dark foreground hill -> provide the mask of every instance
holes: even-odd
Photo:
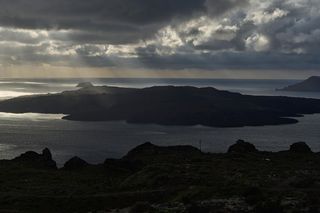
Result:
[[[77,157],[70,159],[63,168],[57,169],[48,149],[44,150],[42,154],[28,152],[12,160],[6,160],[0,161],[0,212],[58,212],[62,213],[79,212],[102,212],[158,213],[167,212],[178,213],[255,212],[320,212],[320,154],[312,152],[306,144],[301,142],[293,144],[289,150],[276,153],[258,151],[252,144],[239,140],[236,144],[230,147],[228,153],[222,154],[216,154],[204,153],[191,146],[160,147],[149,143],[142,144],[130,151],[127,155],[120,159],[107,159],[104,163],[97,165],[91,165]]]
[[[5,112],[23,113],[27,112],[50,113],[58,113],[66,114],[65,119],[84,121],[101,121],[124,120],[131,123],[149,123],[165,125],[195,125],[199,124],[208,126],[225,127],[232,127],[266,125],[271,125],[295,123],[298,121],[289,117],[297,117],[303,114],[320,113],[320,100],[299,98],[281,97],[252,96],[218,90],[213,88],[177,87],[172,86],[154,87],[140,89],[109,87],[105,86],[101,87],[87,86],[75,91],[70,91],[54,94],[20,97],[0,102],[0,111]]]
[[[303,81],[293,85],[290,85],[282,89],[278,89],[281,91],[289,91],[306,92],[320,92],[320,76],[313,76]]]

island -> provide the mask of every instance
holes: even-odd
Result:
[[[140,89],[103,86],[89,86],[73,91],[66,91],[61,93],[18,97],[0,102],[0,112],[23,113],[46,113],[65,114],[64,119],[80,121],[125,121],[129,123],[172,125],[202,125],[216,127],[234,127],[289,124],[298,123],[296,117],[300,117],[306,114],[320,113],[320,100],[315,99],[269,96],[254,96],[218,90],[211,87],[200,88],[188,86],[158,86]]]
[[[159,213],[168,212],[177,213],[181,212],[192,213],[229,212],[233,213],[278,212],[318,212],[320,208],[320,166],[320,153],[314,153],[306,143],[302,142],[293,143],[287,150],[273,153],[258,150],[254,145],[246,141],[240,140],[229,148],[228,153],[205,153],[195,147],[189,146],[177,146],[161,147],[148,142],[142,144],[133,149],[120,159],[107,159],[99,164],[93,165],[76,156],[67,161],[61,168],[57,168],[56,164],[49,149],[45,149],[40,153],[29,151],[11,160],[0,160],[0,212],[26,212],[67,213],[74,212],[85,213],[90,212],[113,213],[119,212],[128,213]]]
[[[293,85],[290,85],[284,88],[280,89],[277,90],[280,91],[288,91],[305,92],[320,92],[320,76],[311,76],[311,77],[303,81]]]

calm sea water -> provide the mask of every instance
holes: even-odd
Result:
[[[136,125],[123,122],[78,122],[61,120],[62,115],[20,114],[0,113],[0,159],[10,159],[25,151],[30,150],[40,151],[46,147],[51,149],[55,159],[60,165],[72,156],[77,155],[92,163],[98,163],[107,158],[115,158],[123,156],[127,151],[144,142],[149,141],[159,145],[174,145],[185,144],[199,146],[199,140],[202,140],[202,147],[204,151],[213,152],[225,152],[230,145],[240,138],[250,141],[262,150],[276,151],[288,149],[291,143],[299,141],[306,141],[314,151],[320,151],[320,115],[309,115],[301,118],[299,124],[275,126],[232,128],[212,128],[200,126],[188,127],[175,126],[170,127],[155,125]],[[297,82],[297,80],[262,80],[194,79],[39,79],[35,80],[25,79],[12,79],[8,80],[0,80],[0,99],[4,99],[24,95],[44,93],[52,93],[75,89],[75,85],[81,81],[90,81],[97,85],[104,85],[134,87],[144,87],[156,85],[188,85],[200,87],[211,86],[220,89],[255,95],[281,95],[288,96],[320,98],[320,93],[278,92],[274,90]]]

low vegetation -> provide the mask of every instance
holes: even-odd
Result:
[[[255,212],[317,212],[320,208],[320,154],[312,152],[306,144],[301,142],[293,144],[289,150],[275,153],[259,151],[250,143],[240,140],[225,153],[218,154],[210,153],[204,153],[193,147],[187,146],[159,147],[147,142],[133,149],[121,159],[107,159],[104,163],[97,165],[91,165],[76,157],[67,162],[63,168],[57,168],[49,150],[45,150],[40,154],[33,152],[28,152],[12,160],[6,160],[0,161],[0,212],[146,212]]]

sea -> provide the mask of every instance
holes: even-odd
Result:
[[[30,113],[22,114],[0,113],[0,159],[11,159],[26,151],[33,150],[38,152],[47,147],[52,151],[54,160],[61,166],[69,159],[74,156],[78,156],[91,163],[101,163],[108,158],[120,158],[133,148],[145,142],[151,142],[157,145],[167,146],[174,145],[190,145],[201,148],[205,152],[213,152],[217,153],[226,152],[229,146],[239,139],[243,139],[252,143],[260,150],[271,151],[287,150],[292,142],[305,141],[315,151],[320,151],[320,114],[309,115],[299,118],[300,122],[296,124],[273,126],[226,128],[217,128],[201,126],[172,126],[129,124],[123,121],[113,122],[86,122],[61,120],[64,115],[57,115]],[[252,95],[282,96],[315,98],[320,99],[320,93],[276,91],[276,89],[299,82],[299,80],[285,79],[278,80],[268,79],[169,79],[127,78],[72,79],[0,79],[0,100],[26,95],[56,93],[68,90],[75,90],[79,82],[89,81],[96,85],[103,85],[124,87],[141,88],[155,86],[173,85],[178,86],[213,87],[221,90],[225,90]]]

